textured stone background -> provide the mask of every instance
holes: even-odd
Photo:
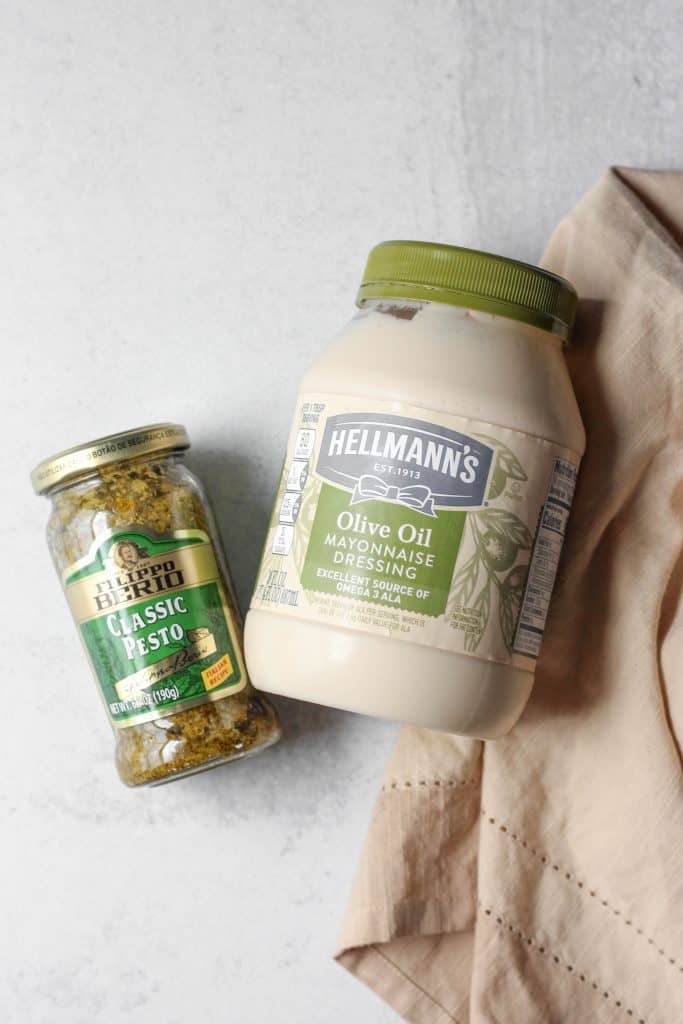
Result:
[[[118,782],[111,762],[112,740],[47,555],[42,533],[48,505],[30,493],[28,471],[42,456],[90,437],[157,419],[186,422],[195,443],[191,458],[213,495],[242,600],[249,596],[298,378],[311,359],[348,317],[368,248],[385,237],[435,238],[536,260],[553,225],[610,163],[669,168],[683,165],[680,106],[683,11],[674,1],[562,2],[331,0],[142,0],[138,3],[0,0],[0,305],[3,514],[0,519],[2,713],[0,739],[0,1018],[6,1024],[193,1024],[197,1021],[249,1024],[386,1024],[398,1018],[329,960],[381,769],[395,737],[391,724],[282,701],[286,740],[258,759],[151,792],[128,792]]]

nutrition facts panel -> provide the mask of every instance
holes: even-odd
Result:
[[[546,500],[542,508],[537,534],[531,559],[527,584],[512,650],[536,659],[539,654],[551,596],[560,557],[577,477],[577,467],[568,461],[557,458],[554,462]]]

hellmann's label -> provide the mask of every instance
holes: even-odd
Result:
[[[88,555],[63,573],[63,585],[113,725],[120,728],[172,714],[183,709],[226,697],[244,688],[246,680],[230,604],[224,592],[212,544],[204,532],[192,529],[163,535],[143,526],[133,526],[97,537]]]
[[[446,508],[476,507],[483,504],[494,450],[481,441],[442,426],[409,418],[367,413],[362,415],[346,414],[331,416],[326,422],[316,469],[318,476],[343,487],[353,484],[352,505],[374,498],[405,505],[431,517],[436,517],[435,507]]]
[[[565,448],[522,432],[407,405],[334,395],[308,394],[300,397],[252,602],[254,608],[429,645],[500,662],[530,667],[538,656],[576,479],[579,457]]]

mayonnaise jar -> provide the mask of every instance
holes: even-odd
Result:
[[[371,251],[357,300],[359,312],[304,377],[246,626],[246,659],[255,686],[266,691],[436,729],[491,739],[508,732],[520,715],[530,695],[585,437],[563,354],[574,320],[576,293],[568,282],[540,268],[476,251],[421,242],[385,242]]]

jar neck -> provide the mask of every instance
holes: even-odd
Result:
[[[518,337],[522,336],[543,341],[560,350],[566,343],[562,336],[515,318],[499,315],[449,303],[399,297],[375,297],[365,300],[355,316],[361,317],[374,314],[389,316],[404,321],[414,321],[422,311],[427,312],[430,320],[439,321],[443,324],[451,324],[456,331],[459,323],[468,318],[496,330],[502,336]]]
[[[58,502],[65,493],[84,491],[92,487],[100,486],[115,473],[125,475],[127,472],[132,482],[136,479],[139,469],[144,466],[157,465],[177,465],[182,463],[186,452],[179,450],[170,450],[147,453],[89,468],[65,480],[49,491],[46,496],[54,502]]]

